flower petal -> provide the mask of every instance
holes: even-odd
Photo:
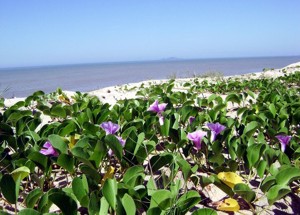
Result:
[[[193,141],[194,144],[196,149],[199,150],[201,149],[201,142],[203,137],[207,135],[207,132],[201,131],[202,130],[197,130],[197,131],[190,133],[188,133],[187,138],[192,141]]]
[[[46,156],[48,155],[57,157],[59,155],[58,153],[53,147],[50,142],[51,141],[47,141],[43,146],[43,149],[40,150],[40,153],[46,155]]]
[[[111,134],[115,134],[119,129],[120,128],[118,124],[115,124],[110,121],[106,122],[104,122],[100,124],[100,126],[106,133],[106,135]]]
[[[281,151],[284,152],[286,148],[286,147],[289,143],[292,137],[293,136],[285,135],[279,135],[275,136],[279,141],[281,145]]]
[[[159,112],[163,112],[165,109],[167,105],[167,103],[161,103],[163,104],[159,104],[158,107]]]
[[[164,103],[160,104],[159,105],[158,100],[156,100],[149,106],[148,111],[151,111],[156,113],[160,113],[164,111],[167,105],[167,103]]]
[[[158,113],[159,111],[158,104],[158,100],[156,100],[149,106],[148,111],[150,111]]]

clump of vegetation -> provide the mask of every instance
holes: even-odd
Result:
[[[263,68],[262,72],[263,71],[264,72],[269,71],[273,71],[275,69],[273,68]]]
[[[224,78],[224,76],[223,72],[215,71],[210,71],[206,72],[202,74],[200,74],[194,75],[194,78],[213,78],[220,79]]]
[[[10,89],[7,87],[2,90],[0,90],[0,107],[4,107],[4,96],[3,96],[5,92],[6,92]]]
[[[120,100],[113,106],[100,102],[98,98],[77,92],[73,97],[68,97],[61,90],[48,94],[39,91],[12,106],[0,112],[0,189],[2,198],[0,204],[5,213],[38,214],[53,212],[61,212],[65,214],[185,214],[189,212],[193,214],[217,214],[217,210],[226,211],[250,210],[254,213],[262,213],[275,203],[289,195],[299,200],[300,160],[299,132],[300,110],[299,98],[300,72],[273,79],[257,79],[240,81],[235,79],[219,80],[211,83],[197,79],[184,84],[186,91],[177,91],[174,80],[159,85],[141,86],[136,99]],[[213,202],[205,191],[210,186],[223,191],[226,196],[222,202]],[[256,203],[264,196],[268,203],[262,207]],[[48,123],[44,123],[45,115],[51,119]],[[203,97],[204,93],[210,93],[209,97]],[[54,204],[57,209],[51,209]]]

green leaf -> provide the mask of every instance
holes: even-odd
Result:
[[[263,160],[260,160],[257,166],[257,173],[260,178],[263,178],[264,176],[265,171],[267,166],[267,161]]]
[[[60,154],[57,160],[57,164],[67,170],[68,172],[73,173],[75,169],[74,166],[74,160],[73,156],[67,155],[69,154]]]
[[[49,196],[48,192],[47,192],[43,194],[39,202],[38,203],[38,211],[42,213],[44,213],[48,212],[53,203],[49,200]]]
[[[231,94],[229,94],[226,98],[226,102],[228,102],[231,101],[229,102],[240,104],[241,103],[241,99],[240,95],[233,93]]]
[[[265,150],[266,149],[266,145],[264,144],[254,144],[250,146],[247,149],[247,157],[249,164],[250,168],[255,166],[255,165],[260,159],[260,158]]]
[[[41,189],[39,188],[35,188],[37,189],[32,190],[27,196],[25,200],[25,205],[26,203],[27,208],[33,208],[39,199],[41,197],[43,193]]]
[[[281,165],[286,165],[284,164],[288,165],[292,165],[291,164],[290,158],[287,156],[288,155],[280,151],[279,158],[278,156],[278,161],[279,161]]]
[[[83,127],[85,130],[85,132],[90,134],[94,135],[98,132],[100,131],[100,127],[93,124],[89,122],[84,122]]]
[[[51,115],[62,118],[65,118],[66,116],[66,112],[64,108],[59,105],[56,105],[58,106],[53,106],[55,107],[51,108],[50,114],[51,112]]]
[[[160,208],[158,207],[152,207],[154,208],[149,208],[147,211],[147,215],[153,215],[164,214]]]
[[[140,183],[142,182],[145,176],[144,171],[144,167],[142,166],[132,166],[134,167],[130,167],[125,173],[123,177],[123,182],[130,187],[132,187],[132,188],[139,184],[138,182],[137,184],[137,180],[140,179]]]
[[[233,191],[239,195],[246,201],[249,203],[250,203],[255,200],[256,195],[254,191],[250,189],[248,185],[241,183],[234,185]]]
[[[125,210],[127,215],[135,215],[136,213],[136,206],[134,201],[132,197],[126,193],[125,194],[122,199],[121,202],[122,200],[122,204]]]
[[[255,121],[251,121],[253,122],[248,123],[245,128],[243,132],[243,135],[247,136],[249,138],[255,133],[257,128],[259,127],[259,123]]]
[[[176,207],[183,213],[185,213],[191,209],[194,206],[201,200],[199,193],[197,191],[191,190],[181,196],[176,203]]]
[[[276,186],[272,186],[269,190],[266,195],[268,200],[268,202],[270,205],[274,205],[272,204],[274,203],[278,200],[282,198],[290,192],[291,192],[290,187],[283,185],[274,185]]]
[[[85,137],[79,140],[78,141],[75,145],[75,147],[78,147],[85,148],[89,146],[89,138],[87,137]]]
[[[116,156],[119,160],[122,160],[123,152],[123,148],[118,139],[113,135],[107,135],[105,138],[105,142],[112,150]]]
[[[300,179],[300,169],[296,167],[289,167],[282,170],[278,170],[280,171],[276,174],[275,178],[278,185],[289,185],[292,181]]]
[[[104,143],[105,142],[99,141],[96,144],[95,149],[94,147],[93,153],[89,159],[90,160],[95,161],[96,168],[97,167],[99,167],[101,163],[101,162],[103,159],[107,154],[107,149]]]
[[[263,182],[262,181],[261,189],[265,194],[270,188],[272,186],[276,183],[275,177],[273,176],[268,176],[268,178],[267,176]]]
[[[203,175],[199,176],[199,182],[202,188],[203,186],[203,188],[210,184],[214,183],[214,177],[210,177],[202,176]]]
[[[30,208],[25,208],[27,209],[24,209],[18,212],[19,215],[41,215],[43,214],[35,210]]]
[[[157,191],[157,187],[154,179],[152,178],[154,177],[150,177],[150,178],[147,184],[147,192],[149,196],[153,196],[151,195]]]
[[[39,152],[34,151],[32,152],[28,155],[28,159],[29,159],[35,163],[43,170],[47,170],[49,168],[48,165],[48,158],[44,155]]]
[[[57,135],[53,134],[49,136],[48,139],[51,143],[54,148],[59,150],[62,153],[67,154],[68,148],[67,144],[64,141],[59,135]]]
[[[87,179],[85,175],[84,174],[79,177],[74,178],[72,182],[72,189],[74,194],[80,203],[82,207],[88,207],[89,200],[88,195],[89,189]]]
[[[276,108],[274,104],[272,102],[269,106],[268,104],[268,108],[272,115],[274,119],[275,118],[277,110],[276,112]]]
[[[137,140],[134,152],[134,154],[135,156],[138,151],[145,138],[145,133],[140,133],[138,136],[138,140]]]
[[[161,209],[161,210],[165,210],[170,207],[172,202],[171,193],[169,190],[159,190],[152,194],[152,195],[150,203],[150,207],[148,208],[155,208],[157,207]]]
[[[53,192],[49,193],[49,200],[53,202],[55,205],[59,207],[63,214],[70,215],[76,215],[77,213],[77,205],[73,198],[71,197],[66,193],[62,191]]]
[[[90,177],[95,181],[99,182],[101,179],[101,177],[97,170],[97,169],[94,168],[89,165],[83,164],[81,165],[80,166],[80,170],[81,170],[83,174],[85,174]]]
[[[220,167],[223,163],[224,165],[225,159],[225,158],[223,154],[219,153],[218,154],[214,154],[210,156],[208,160],[209,160],[209,162],[218,164]]]
[[[102,193],[109,204],[113,209],[114,210],[116,210],[117,194],[117,183],[116,179],[107,179],[104,184],[103,186]]]
[[[172,127],[172,129],[176,129],[175,130],[179,129],[179,127],[180,115],[178,113],[174,113],[175,121]]]
[[[99,215],[107,215],[108,213],[109,208],[109,204],[106,199],[105,197],[102,197],[100,201],[100,210]]]
[[[17,199],[16,192],[16,184],[12,176],[7,174],[6,174],[1,178],[0,185],[1,191],[3,195],[6,199],[6,200],[12,204],[15,204]]]
[[[193,212],[192,215],[217,215],[217,212],[214,210],[210,208],[201,208],[203,209],[199,209]]]
[[[58,127],[59,131],[58,135],[59,134],[61,136],[66,136],[70,134],[75,132],[76,130],[76,125],[74,121],[69,120],[67,121],[66,121]]]
[[[173,163],[173,154],[169,153],[165,153],[157,155],[156,155],[151,158],[150,160],[150,164],[152,168],[153,171],[157,171],[158,170],[162,167],[168,164],[169,164],[169,165]]]
[[[24,166],[23,166],[21,167],[20,167],[11,172],[11,174],[13,178],[16,181],[20,176],[20,181],[21,181],[30,174],[30,169],[28,167]]]
[[[186,182],[192,173],[190,164],[185,160],[181,158],[177,160],[177,162],[182,171],[184,178],[184,179]]]
[[[164,119],[164,123],[161,127],[161,132],[162,136],[167,137],[169,136],[170,124],[170,120],[166,118]]]
[[[90,200],[88,204],[88,213],[91,214],[99,214],[100,208],[100,198],[99,191],[97,190],[95,191],[93,191],[90,195]],[[106,201],[104,197],[102,198]],[[107,204],[108,206],[108,203]],[[107,215],[107,212],[106,213]]]

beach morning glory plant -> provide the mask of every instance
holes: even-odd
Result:
[[[281,151],[284,152],[286,148],[286,147],[289,143],[291,139],[291,136],[287,135],[279,135],[275,136],[279,141],[281,145]]]
[[[56,156],[60,155],[58,153],[53,147],[50,141],[46,141],[44,145],[43,144],[43,149],[40,150],[40,153],[47,156],[47,155],[52,156],[58,157]]]
[[[154,103],[152,103],[148,109],[148,111],[151,111],[157,113],[157,114],[159,118],[159,122],[161,126],[162,125],[164,124],[164,119],[162,115],[162,111],[163,113],[167,105],[167,103],[165,103],[159,104],[157,99],[156,101],[155,99]]]
[[[211,142],[215,141],[217,135],[221,133],[226,127],[222,125],[219,123],[207,123],[208,128],[211,130]]]
[[[197,131],[190,133],[188,133],[187,138],[193,142],[195,146],[193,147],[196,148],[198,150],[202,149],[201,148],[201,142],[203,137],[207,135],[207,132],[201,131],[202,130],[197,130]]]
[[[120,126],[117,124],[115,124],[110,121],[106,122],[104,122],[100,124],[100,126],[106,133],[106,135],[110,134],[114,134],[119,130]]]

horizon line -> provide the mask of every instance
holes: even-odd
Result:
[[[22,66],[18,66],[0,67],[0,71],[3,70],[23,69],[24,68],[37,68],[50,67],[71,66],[87,65],[91,65],[104,64],[102,65],[109,64],[124,64],[150,62],[165,62],[186,61],[199,60],[220,59],[232,59],[253,58],[264,58],[295,57],[300,57],[300,55],[278,55],[274,56],[257,56],[229,57],[212,57],[194,58],[190,58],[170,57],[158,59],[140,60],[135,60],[121,61],[123,60],[117,61],[113,61],[93,62],[71,63],[55,64],[48,64],[34,65]]]

